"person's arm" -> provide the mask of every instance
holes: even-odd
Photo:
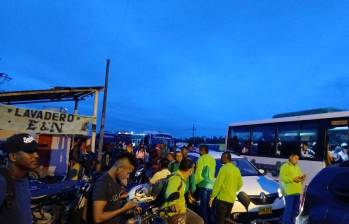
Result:
[[[138,204],[132,201],[128,201],[122,208],[112,211],[104,211],[104,209],[107,203],[107,201],[94,201],[93,204],[93,208],[94,222],[97,223],[101,223],[110,220],[116,216],[118,216],[136,207],[137,205]]]
[[[281,166],[279,178],[281,182],[286,183],[291,183],[295,180],[293,179],[289,176],[288,167],[283,165],[284,166]]]
[[[187,180],[188,186],[188,190],[191,195],[196,191],[196,188],[195,177],[193,173],[192,175],[188,177],[188,182]]]
[[[220,191],[224,181],[225,174],[224,165],[219,171],[217,178],[214,184],[211,196],[212,199],[216,197]]]
[[[211,196],[210,197],[209,203],[209,207],[212,207],[213,201],[217,196],[220,191],[221,188],[223,184],[225,173],[224,175],[224,170],[222,166],[220,169],[217,177],[214,184]]]
[[[159,172],[156,172],[150,180],[149,182],[152,184],[155,184],[159,179]]]
[[[203,180],[202,175],[203,165],[202,158],[200,157],[197,162],[197,164],[195,174],[195,182],[198,184]]]

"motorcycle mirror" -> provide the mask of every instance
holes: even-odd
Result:
[[[239,202],[244,206],[247,211],[248,211],[249,203],[250,205],[250,199],[246,192],[241,191],[237,196]]]
[[[264,169],[260,169],[258,170],[263,176],[265,174],[265,170]]]
[[[180,195],[179,192],[175,192],[171,194],[170,194],[166,201],[169,202],[174,201],[178,199],[179,199]]]

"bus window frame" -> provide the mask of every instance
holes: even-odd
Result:
[[[246,154],[242,154],[248,156],[264,157],[273,158],[288,159],[288,155],[280,156],[276,156],[275,153],[276,153],[279,136],[280,131],[280,127],[295,126],[298,128],[296,145],[297,144],[299,148],[295,151],[301,152],[301,143],[302,143],[300,134],[302,130],[306,130],[304,127],[314,126],[314,128],[317,132],[317,142],[319,150],[316,153],[316,155],[320,152],[321,156],[315,156],[315,158],[305,158],[300,156],[300,160],[315,161],[325,161],[324,152],[322,152],[324,147],[324,142],[320,142],[321,136],[325,136],[323,132],[327,127],[321,119],[316,121],[312,120],[313,121],[296,121],[286,122],[272,123],[252,125],[240,126],[230,126],[228,132],[228,140],[227,144],[230,145],[226,148],[231,151],[231,146],[230,146],[232,139],[232,132],[238,132],[242,130],[249,130],[249,139],[253,144],[253,131],[258,128],[267,128],[274,129],[275,132],[274,137],[274,146],[272,150],[274,155],[269,155],[267,156],[258,154],[256,155]],[[241,149],[239,149],[240,151],[236,153],[241,154]],[[247,140],[241,140],[243,141],[238,140],[240,142]]]
[[[324,129],[324,137],[325,135],[324,142],[324,148],[326,143],[326,148],[324,156],[324,160],[327,166],[329,165],[336,164],[338,164],[331,161],[328,159],[330,158],[329,151],[330,151],[329,148],[330,147],[329,140],[329,132],[328,134],[329,129],[332,129],[336,127],[348,127],[347,136],[348,134],[348,140],[347,144],[349,145],[349,118],[336,118],[332,119],[328,119],[326,120],[327,122],[326,126]],[[343,123],[341,124],[337,121],[341,120]],[[346,119],[346,124],[344,124],[344,122]]]

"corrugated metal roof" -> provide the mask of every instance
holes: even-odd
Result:
[[[97,91],[101,91],[105,87],[99,86],[94,87],[55,87],[50,89],[42,90],[12,91],[14,92],[0,92],[0,103],[7,104],[22,104],[37,103],[49,102],[72,101],[78,101],[83,100],[87,97],[91,96]]]

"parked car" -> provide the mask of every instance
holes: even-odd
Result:
[[[342,224],[349,224],[349,161],[327,167],[320,171],[312,180],[306,190],[304,203],[302,207],[300,215],[297,218],[297,223],[312,224],[318,223],[325,224],[331,224],[335,223]]]
[[[248,214],[242,204],[236,198],[231,214],[231,219],[237,221],[243,221],[254,220],[258,222],[263,221],[278,221],[283,212],[285,205],[285,200],[279,187],[279,183],[270,178],[263,175],[264,171],[258,169],[246,159],[243,157],[232,154],[232,161],[240,170],[243,180],[243,185],[241,191],[245,192],[250,197],[251,202],[248,208]],[[218,171],[222,165],[220,160],[221,158],[222,152],[213,151],[209,151],[209,154],[215,158],[216,162],[216,176],[218,175]],[[196,162],[200,155],[197,153],[189,153],[189,157]]]

